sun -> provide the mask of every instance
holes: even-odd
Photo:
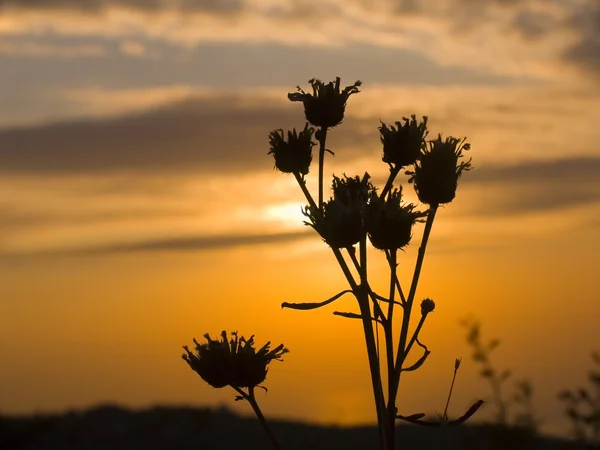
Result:
[[[301,211],[302,205],[294,202],[287,202],[285,203],[280,203],[268,206],[265,209],[263,215],[264,220],[270,222],[274,222],[285,228],[297,228],[301,226],[306,218]]]

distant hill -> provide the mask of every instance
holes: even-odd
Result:
[[[241,417],[225,409],[211,410],[207,408],[157,407],[145,410],[132,410],[112,405],[106,405],[85,410],[58,415],[41,415],[22,417],[12,417],[0,416],[0,450],[239,450],[267,450],[271,448],[257,420]],[[581,450],[590,448],[570,441],[544,437],[536,437],[519,430],[501,430],[488,426],[468,426],[440,429],[425,428],[411,425],[398,425],[398,436],[403,450],[462,449],[498,449]],[[271,424],[285,450],[373,450],[377,434],[375,427],[330,427],[275,420]]]

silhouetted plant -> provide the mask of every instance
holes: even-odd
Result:
[[[500,344],[500,339],[492,339],[486,342],[482,339],[480,323],[472,318],[467,318],[461,321],[461,325],[467,328],[467,342],[473,351],[472,360],[480,366],[480,376],[488,381],[492,392],[492,403],[496,409],[494,421],[484,426],[485,435],[491,448],[527,448],[533,438],[537,433],[541,421],[536,416],[533,403],[533,386],[530,381],[526,379],[514,381],[514,393],[506,398],[505,385],[512,375],[510,370],[498,370],[492,362],[491,354]],[[517,410],[512,416],[510,412],[512,406],[516,406]]]
[[[579,440],[593,444],[600,444],[600,373],[590,370],[587,375],[591,385],[591,389],[581,387],[573,390],[564,390],[559,393],[559,399],[565,403],[565,414],[571,422],[573,429],[573,435]],[[600,353],[592,353],[593,361],[600,366]]]
[[[282,303],[283,307],[301,310],[315,309],[332,303],[349,292],[357,299],[359,312],[334,311],[335,316],[361,320],[365,339],[378,422],[381,449],[395,449],[395,420],[407,418],[398,414],[396,402],[402,372],[417,370],[431,353],[417,338],[426,318],[436,307],[432,299],[426,299],[421,302],[421,319],[413,333],[409,332],[410,319],[426,248],[438,207],[454,199],[459,178],[463,172],[471,169],[470,161],[464,161],[463,151],[469,150],[469,144],[462,140],[451,137],[427,141],[427,116],[420,122],[415,115],[396,122],[396,127],[381,123],[379,129],[383,152],[382,160],[389,166],[389,176],[381,192],[372,184],[369,174],[352,176],[333,177],[331,198],[325,201],[323,192],[324,180],[323,173],[325,152],[333,152],[325,147],[328,131],[342,122],[348,97],[359,92],[360,81],[340,90],[340,79],[336,78],[335,82],[324,83],[316,79],[309,80],[314,93],[306,93],[298,86],[298,92],[288,94],[289,100],[303,102],[306,120],[316,128],[314,135],[319,144],[318,175],[318,200],[315,201],[306,184],[306,174],[299,170],[292,172],[308,203],[303,210],[307,225],[311,226],[330,247],[351,289],[344,290],[325,301],[316,303]],[[397,275],[397,254],[411,242],[413,229],[418,222],[426,222],[410,287],[406,296]],[[369,284],[367,266],[367,241],[385,254],[390,270],[389,294],[385,296],[376,293]],[[418,211],[417,206],[402,202],[402,188],[394,188],[394,183],[402,168],[409,174],[421,201],[428,206],[426,210]],[[375,336],[380,327],[383,331],[385,368],[383,372]],[[422,348],[423,354],[415,363],[406,364],[409,353],[415,344]],[[396,307],[402,310],[402,322],[398,335],[394,331],[393,315]],[[275,159],[275,167],[283,172],[289,172]],[[384,375],[387,379],[387,400],[383,387]],[[471,415],[482,404],[478,403],[472,407]],[[354,276],[351,267],[357,270],[358,280]],[[272,145],[271,153],[277,153]]]
[[[282,307],[300,310],[312,310],[332,303],[350,292],[357,301],[359,312],[335,311],[334,315],[361,321],[365,339],[378,425],[380,450],[395,449],[395,420],[408,420],[413,423],[426,426],[430,423],[419,419],[425,414],[403,416],[398,413],[397,399],[402,373],[419,369],[431,353],[418,337],[426,319],[435,309],[435,302],[428,298],[421,301],[421,317],[412,334],[409,325],[427,245],[439,206],[451,202],[455,197],[459,179],[462,173],[471,169],[470,161],[465,161],[463,152],[470,148],[464,139],[438,137],[427,142],[427,116],[419,122],[415,115],[396,122],[396,127],[381,123],[379,130],[383,151],[382,161],[389,166],[389,176],[381,192],[372,184],[370,175],[333,177],[331,199],[324,200],[324,176],[325,152],[333,153],[326,146],[327,133],[342,122],[349,97],[359,92],[360,81],[341,89],[339,77],[333,82],[325,83],[316,79],[309,80],[313,93],[307,93],[298,86],[297,92],[287,94],[291,102],[302,102],[307,123],[301,132],[276,129],[269,134],[270,152],[274,158],[275,168],[282,172],[293,174],[308,203],[303,209],[307,225],[311,226],[331,249],[350,287],[324,301],[315,303],[282,303]],[[268,433],[268,428],[253,395],[254,372],[240,378],[236,371],[237,354],[233,351],[242,339],[228,346],[224,333],[222,342],[209,340],[208,344],[197,345],[198,353],[195,357],[189,352],[183,358],[206,380],[214,386],[212,376],[218,374],[216,386],[229,385],[241,394],[237,399],[249,400]],[[397,274],[397,256],[411,241],[414,227],[421,222],[425,224],[412,279],[406,296]],[[389,295],[383,296],[374,291],[369,282],[367,266],[367,247],[369,243],[385,255],[390,270]],[[402,188],[393,185],[403,168],[413,184],[419,199],[427,208],[421,212],[417,206],[402,201]],[[312,161],[313,135],[319,146],[318,171],[318,196],[316,201],[305,183]],[[448,421],[447,410],[439,423],[459,425],[473,415],[482,404],[480,399],[458,420]],[[381,365],[377,336],[383,329],[385,371]],[[408,357],[415,344],[424,351],[416,362],[408,363]],[[400,330],[394,330],[393,315],[398,307],[402,313]],[[285,349],[281,346],[266,354],[277,360]],[[208,365],[214,364],[217,368],[203,375],[202,363],[203,357]],[[387,377],[387,399],[384,393],[383,376]],[[247,384],[248,392],[242,391],[241,379]],[[260,375],[270,360],[256,372]],[[250,338],[243,348],[252,347]],[[212,358],[213,346],[219,356]],[[455,376],[461,361],[456,361]],[[356,279],[351,267],[359,274]],[[271,435],[273,446],[278,444]]]
[[[232,338],[228,340],[227,331],[222,331],[220,340],[213,340],[209,334],[205,334],[206,343],[199,343],[194,339],[196,353],[192,353],[187,346],[183,346],[186,353],[181,356],[202,379],[215,388],[231,387],[239,394],[235,399],[248,401],[272,443],[275,449],[280,449],[279,445],[259,407],[255,397],[255,388],[260,387],[266,390],[261,384],[265,381],[270,362],[274,360],[281,360],[282,355],[289,351],[282,344],[271,350],[269,341],[257,351],[254,347],[254,335],[249,338],[239,337],[237,332],[231,332]]]
[[[513,385],[514,393],[507,398],[504,394],[505,382],[511,378],[512,374],[510,370],[499,371],[492,363],[491,354],[500,344],[500,339],[494,339],[484,342],[481,336],[481,324],[472,318],[468,318],[461,321],[462,325],[467,328],[467,341],[473,350],[472,358],[480,367],[480,376],[489,382],[492,393],[492,402],[496,409],[495,424],[504,427],[516,427],[536,433],[540,423],[534,411],[533,398],[534,388],[530,381],[526,379],[516,380]],[[513,416],[509,415],[511,406],[516,406],[518,410]]]

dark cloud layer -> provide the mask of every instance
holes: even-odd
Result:
[[[469,189],[473,192],[489,192],[489,197],[478,195],[479,200],[470,202],[460,214],[491,216],[509,216],[583,206],[600,203],[600,157],[574,157],[570,158],[543,161],[526,161],[518,165],[477,167],[462,176],[459,183],[459,197],[461,189]],[[376,185],[383,185],[386,179],[376,179]]]
[[[305,122],[301,105],[284,106],[259,99],[249,105],[235,96],[219,96],[214,98],[192,99],[139,114],[103,120],[62,123],[44,126],[0,130],[0,173],[17,174],[48,175],[121,172],[169,171],[222,172],[243,172],[272,167],[272,157],[266,155],[269,150],[268,135],[273,129],[303,127]],[[374,122],[371,135],[367,136],[353,130],[353,119],[348,119],[343,125],[348,132],[336,134],[336,146],[360,147],[366,140],[376,144],[379,139]],[[344,156],[353,156],[350,149]]]
[[[570,208],[600,203],[600,157],[575,157],[563,159],[546,161],[530,161],[516,166],[496,167],[484,167],[466,174],[462,182],[467,186],[477,185],[477,189],[485,190],[494,187],[502,187],[502,195],[471,206],[474,213],[488,215],[512,215]]]
[[[95,256],[144,252],[195,252],[213,250],[224,250],[242,247],[293,242],[311,237],[315,238],[312,230],[303,229],[297,232],[262,234],[228,234],[213,236],[177,237],[150,239],[134,242],[101,244],[87,247],[83,246],[70,249],[62,249],[34,252],[20,255],[18,256],[41,257],[72,256]],[[13,257],[17,255],[0,255],[6,257]]]
[[[571,29],[578,37],[575,43],[564,51],[563,58],[565,62],[572,63],[585,70],[596,75],[600,78],[600,1],[596,0],[585,1],[568,22]]]
[[[78,174],[87,172],[134,171],[181,169],[191,169],[209,171],[240,171],[254,168],[258,163],[267,164],[268,134],[270,130],[283,126],[299,125],[303,123],[301,113],[294,108],[281,108],[260,104],[255,107],[245,107],[236,99],[229,96],[211,99],[191,100],[131,116],[103,120],[72,122],[43,126],[0,131],[0,171],[11,173],[48,174]]]

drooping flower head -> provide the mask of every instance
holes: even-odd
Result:
[[[431,205],[438,205],[451,202],[455,197],[458,181],[463,171],[471,170],[470,160],[463,161],[463,151],[470,150],[470,144],[465,143],[466,138],[461,140],[453,137],[448,137],[444,139],[439,134],[437,139],[428,142],[428,146],[425,147],[415,165],[414,171],[406,173],[412,176],[409,181],[414,183],[419,200],[423,203]]]
[[[344,175],[342,179],[335,176],[332,183],[333,197],[328,201],[324,202],[322,213],[317,209],[308,206],[304,208],[303,213],[310,220],[304,223],[314,228],[329,246],[333,248],[348,248],[358,243],[366,234],[364,215],[371,194],[375,189],[369,180],[370,176],[366,172],[362,179],[357,176],[351,178]]]
[[[360,92],[358,88],[362,83],[358,81],[340,91],[340,79],[338,76],[335,82],[324,83],[317,79],[313,79],[309,80],[314,93],[307,93],[298,86],[297,88],[298,92],[288,94],[288,99],[293,102],[298,101],[303,102],[306,120],[315,126],[325,128],[330,128],[340,124],[344,117],[346,103],[351,94]]]
[[[238,336],[238,332],[231,332],[232,338],[228,340],[227,331],[222,331],[220,340],[214,340],[207,334],[203,335],[208,342],[200,344],[194,339],[196,353],[192,353],[187,346],[183,347],[187,353],[181,356],[200,377],[215,388],[221,388],[226,386],[239,387],[255,387],[264,381],[268,371],[267,367],[272,360],[281,360],[282,355],[289,351],[282,344],[270,351],[270,341],[257,351],[254,347],[254,335],[247,339]]]
[[[412,226],[425,214],[415,210],[415,205],[408,203],[402,204],[402,191],[398,189],[393,189],[385,200],[381,198],[375,193],[372,194],[367,209],[366,220],[367,232],[372,245],[379,250],[399,250],[409,244],[412,236]]]
[[[404,124],[399,121],[395,122],[397,129],[392,126],[388,126],[381,121],[382,126],[378,128],[381,134],[380,138],[383,145],[383,155],[382,159],[384,163],[392,164],[397,167],[404,167],[414,164],[421,153],[422,148],[425,146],[425,138],[428,134],[427,127],[427,121],[428,119],[425,115],[422,122],[417,122],[415,115],[412,115],[410,120],[407,118],[403,118]]]
[[[286,141],[283,129],[274,130],[269,134],[270,150],[268,154],[273,154],[275,162],[275,167],[282,172],[287,173],[298,173],[304,175],[308,174],[310,165],[312,161],[312,148],[315,144],[311,139],[315,128],[309,127],[307,122],[304,128],[299,134],[295,128],[291,131],[287,131],[287,139]]]

